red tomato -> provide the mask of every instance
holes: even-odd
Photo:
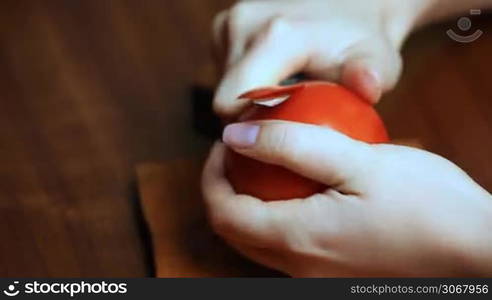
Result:
[[[378,114],[370,104],[342,86],[326,82],[306,82],[296,85],[284,87],[277,87],[255,90],[242,95],[241,98],[246,98],[254,100],[263,100],[286,96],[289,98],[273,108],[262,105],[255,105],[245,111],[240,117],[238,121],[271,120],[281,120],[312,124],[329,127],[355,139],[370,143],[382,143],[388,141],[388,135],[384,125]],[[251,195],[266,201],[300,198],[304,198],[323,191],[327,188],[324,184],[316,182],[294,173],[282,167],[268,164],[243,156],[229,149],[225,157],[226,175],[237,193]]]

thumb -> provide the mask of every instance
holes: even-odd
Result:
[[[218,88],[214,100],[214,109],[219,115],[226,116],[234,115],[238,113],[248,104],[248,100],[237,100],[238,96],[249,90],[265,86],[277,85],[279,82],[302,69],[308,60],[305,39],[302,35],[295,33],[299,30],[289,22],[283,20],[273,19],[255,40],[251,49],[235,64],[227,71]]]
[[[228,125],[225,129],[223,135],[223,141],[235,151],[249,157],[271,164],[280,165],[306,177],[326,184],[334,188],[350,193],[357,187],[364,177],[363,173],[367,172],[369,166],[376,164],[372,161],[376,157],[373,153],[371,145],[354,140],[329,128],[299,123],[278,121],[262,121],[264,122],[240,123]]]
[[[344,85],[360,95],[372,103],[377,103],[381,97],[383,93],[393,88],[397,81],[401,72],[402,64],[400,55],[398,51],[388,43],[382,41],[378,43],[372,42],[367,42],[359,47],[355,47],[348,54],[342,69],[341,81]]]

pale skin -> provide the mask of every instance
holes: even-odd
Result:
[[[492,276],[492,196],[452,162],[429,152],[408,147],[392,145],[370,145],[354,140],[329,129],[291,122],[265,121],[227,125],[222,141],[214,146],[204,170],[202,186],[212,226],[234,248],[255,261],[294,276],[334,277],[339,276]],[[240,112],[248,100],[236,100],[237,96],[250,89],[275,84],[295,73],[304,72],[315,78],[336,81],[350,88],[375,104],[382,94],[395,86],[401,71],[400,49],[405,39],[415,28],[473,8],[492,7],[491,0],[371,0],[304,0],[282,1],[243,1],[217,17],[214,28],[217,52],[225,61],[224,76],[214,99],[215,111],[226,118]],[[330,187],[323,193],[304,199],[287,199],[270,203],[247,195],[237,195],[224,176],[223,157],[225,147],[258,160],[282,166]]]

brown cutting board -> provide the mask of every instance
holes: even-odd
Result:
[[[281,276],[280,274],[257,265],[238,255],[213,233],[207,223],[199,186],[199,181],[202,165],[201,160],[191,159],[157,163],[148,163],[140,164],[137,169],[139,191],[144,215],[151,233],[156,271],[156,277],[262,277]]]

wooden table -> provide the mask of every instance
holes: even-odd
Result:
[[[211,141],[194,129],[190,88],[197,68],[208,60],[209,23],[215,13],[231,1],[206,0],[163,1],[159,0],[14,1],[0,1],[0,238],[0,276],[152,276],[153,270],[148,235],[141,216],[134,169],[141,163],[157,164],[203,156]],[[464,45],[451,41],[444,33],[451,24],[433,27],[414,36],[405,49],[406,69],[399,87],[384,99],[380,109],[394,137],[419,137],[428,148],[455,161],[485,187],[492,191],[491,152],[492,88],[489,71],[492,65],[492,32],[488,32],[491,22],[485,18],[477,24],[486,34],[473,44]]]

